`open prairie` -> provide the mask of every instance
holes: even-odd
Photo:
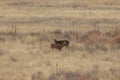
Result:
[[[119,80],[120,78],[120,38],[120,1],[118,0],[60,0],[0,0],[0,80]],[[54,43],[54,39],[60,40],[64,39],[69,41],[70,43],[69,47],[63,47],[61,51],[54,49],[50,48],[50,43]]]

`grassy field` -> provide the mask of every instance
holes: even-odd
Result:
[[[0,3],[0,47],[1,45],[0,52],[0,80],[119,80],[120,78],[119,73],[120,75],[120,42],[115,40],[116,38],[120,40],[120,0],[113,1],[115,0],[89,0],[91,1],[85,0],[61,0],[59,1],[55,0],[49,1],[51,0],[1,0]],[[65,39],[70,41],[70,45],[67,49],[65,46],[61,51],[51,49],[50,46],[54,39]],[[106,35],[107,32],[110,32],[111,36]],[[93,39],[99,40],[97,41]]]

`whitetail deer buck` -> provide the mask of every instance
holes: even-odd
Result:
[[[54,39],[54,43],[50,44],[50,46],[52,49],[56,49],[60,50],[64,47],[69,47],[69,41],[67,40],[58,40]]]
[[[53,43],[49,46],[53,49],[56,49],[61,51],[61,50],[64,46],[65,45],[59,44],[53,44]]]
[[[63,45],[64,46],[69,47],[69,43],[71,43],[67,40],[58,40],[54,39],[54,43],[57,44]]]

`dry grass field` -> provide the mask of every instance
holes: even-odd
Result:
[[[60,0],[0,0],[0,80],[119,80],[120,78],[120,38],[120,1],[118,0]],[[70,41],[70,46],[67,48],[65,47],[60,51],[50,48],[50,44],[53,43],[54,39],[58,39],[59,40],[64,39]]]

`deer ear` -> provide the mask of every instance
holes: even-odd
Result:
[[[58,40],[54,39],[54,43],[55,42]]]

